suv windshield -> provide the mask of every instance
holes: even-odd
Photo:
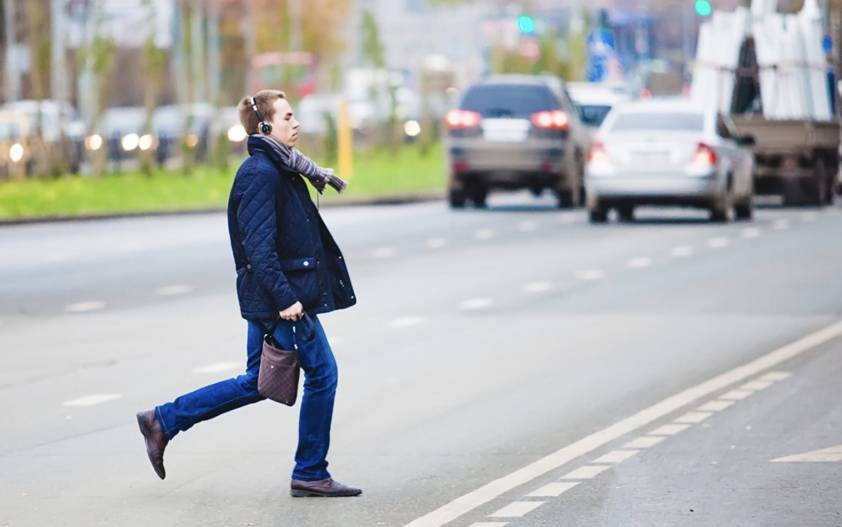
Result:
[[[559,108],[557,100],[548,87],[537,85],[502,84],[473,85],[464,96],[461,106],[462,109],[480,113],[483,117],[500,118],[510,117],[521,118],[529,118],[533,113]]]

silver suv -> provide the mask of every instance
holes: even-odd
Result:
[[[549,188],[556,196],[560,207],[572,207],[582,203],[584,191],[583,175],[588,136],[576,109],[559,78],[547,76],[505,75],[492,77],[469,87],[458,108],[449,112],[445,119],[447,127],[446,149],[449,172],[449,202],[452,207],[462,208],[469,199],[478,207],[484,207],[489,191],[496,189],[529,189],[536,195]]]

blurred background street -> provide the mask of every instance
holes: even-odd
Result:
[[[0,444],[0,526],[80,525],[496,527],[582,525],[841,525],[842,416],[838,380],[842,374],[842,179],[839,171],[842,5],[834,0],[543,1],[375,0],[2,0],[0,144],[0,396],[5,408]],[[294,500],[288,495],[299,411],[264,401],[198,425],[166,447],[166,481],[152,473],[133,414],[186,391],[243,373],[246,325],[239,316],[225,205],[248,138],[234,106],[264,87],[284,89],[302,126],[300,150],[350,183],[346,193],[312,196],[346,258],[359,302],[354,308],[320,316],[340,369],[329,462],[336,479],[363,487],[363,496],[348,500]]]

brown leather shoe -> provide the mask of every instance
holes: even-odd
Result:
[[[163,460],[164,451],[169,440],[166,437],[160,423],[157,418],[154,409],[136,414],[136,418],[142,435],[144,436],[146,447],[148,457],[156,473],[160,479],[164,479],[166,475]]]
[[[291,484],[291,497],[349,497],[361,495],[363,490],[347,486],[335,481],[331,478],[315,481],[304,481],[292,479]]]

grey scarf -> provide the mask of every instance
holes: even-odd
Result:
[[[296,149],[283,144],[271,136],[254,134],[249,137],[249,148],[258,147],[271,153],[284,168],[298,173],[309,180],[312,185],[321,195],[328,184],[338,192],[342,192],[347,187],[347,183],[339,177],[335,175],[333,169],[319,167],[316,163]]]

